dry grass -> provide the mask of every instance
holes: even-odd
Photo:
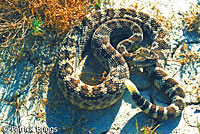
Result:
[[[6,5],[6,2],[2,2],[1,0],[0,5],[0,45],[1,49],[2,47],[4,48],[8,47],[12,44],[13,45],[18,45],[19,43],[18,41],[22,39],[23,39],[25,35],[28,28],[28,24],[27,26],[25,19],[19,15],[16,11],[17,10],[13,10],[10,6]],[[13,40],[17,38],[18,40],[15,41]]]
[[[144,125],[146,126],[144,126],[140,129],[140,133],[147,134],[157,134],[156,130],[159,126],[160,127],[161,124],[156,124],[150,120]],[[136,127],[137,134],[139,134],[139,129],[138,124],[136,119],[136,125],[135,123]]]
[[[185,23],[185,27],[186,27],[188,31],[196,31],[199,35],[200,33],[200,7],[197,3],[197,5],[193,5],[191,8],[190,6],[191,10],[190,12],[185,12],[187,13],[183,14],[183,18]]]
[[[0,47],[8,47],[14,44],[19,44],[20,42],[18,41],[23,40],[23,39],[28,33],[28,29],[31,29],[36,30],[34,25],[33,24],[33,20],[37,20],[37,19],[41,22],[42,26],[42,30],[47,31],[56,31],[57,33],[61,33],[66,32],[71,28],[80,23],[85,15],[92,10],[97,0],[93,0],[91,3],[91,0],[0,0]],[[38,32],[36,33],[33,34],[42,34]]]

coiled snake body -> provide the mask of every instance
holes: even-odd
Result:
[[[73,104],[85,109],[92,110],[106,108],[115,103],[124,93],[124,89],[128,88],[136,104],[146,113],[152,117],[160,120],[164,120],[178,116],[184,108],[184,97],[185,95],[183,90],[177,81],[169,76],[163,69],[159,62],[165,60],[166,54],[170,48],[170,37],[168,32],[158,20],[142,12],[138,12],[133,9],[105,9],[105,10],[93,12],[83,19],[82,24],[71,29],[64,40],[60,45],[58,80],[59,86],[62,90],[65,97]],[[164,90],[167,95],[172,99],[171,105],[167,107],[163,107],[157,106],[146,100],[142,97],[134,84],[129,79],[129,68],[132,67],[143,67],[145,72],[146,72],[153,82],[159,89]],[[103,82],[97,85],[92,85],[86,84],[80,80],[82,66],[82,61],[79,62],[79,57],[81,57],[86,45],[90,45],[95,56],[103,66],[109,70],[108,76],[106,78]],[[143,39],[143,33],[149,36],[152,41],[148,49],[141,47],[140,43]]]

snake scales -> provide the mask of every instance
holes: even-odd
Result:
[[[92,110],[106,108],[115,103],[124,93],[124,89],[128,88],[134,101],[145,113],[158,120],[166,120],[178,116],[184,108],[184,100],[185,94],[179,83],[168,75],[163,69],[159,61],[162,61],[166,59],[166,54],[170,48],[170,37],[169,33],[166,29],[156,18],[152,17],[145,13],[137,11],[133,9],[111,9],[113,8],[94,12],[90,14],[83,19],[82,24],[71,29],[64,40],[60,45],[58,80],[59,86],[62,90],[65,97],[73,104],[85,109]],[[142,97],[134,84],[129,79],[129,67],[143,67],[148,76],[157,87],[165,92],[171,99],[171,105],[164,107],[156,106]],[[82,60],[78,61],[82,55],[82,53],[87,45],[91,45],[92,50],[95,56],[99,61],[109,72],[106,78],[102,83],[95,85],[90,85],[83,82],[79,79],[83,65]],[[141,42],[146,35],[151,39],[151,44],[146,48],[141,47]]]

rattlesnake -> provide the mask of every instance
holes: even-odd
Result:
[[[137,11],[133,9],[111,9],[100,10],[90,14],[83,19],[82,24],[71,29],[66,36],[64,40],[60,45],[59,60],[58,83],[63,92],[64,96],[73,104],[78,106],[81,108],[91,110],[106,108],[114,104],[124,93],[124,89],[128,88],[136,104],[146,113],[152,117],[160,120],[164,120],[178,116],[184,108],[184,100],[185,94],[179,83],[174,79],[169,77],[169,76],[163,69],[160,63],[161,63],[166,59],[166,55],[170,48],[170,36],[167,30],[156,18],[152,17],[145,13]],[[164,90],[172,100],[171,106],[166,107],[159,107],[146,100],[142,97],[134,84],[129,79],[129,68],[143,67],[144,70],[158,88]],[[82,53],[87,45],[91,45],[92,50],[95,56],[99,61],[109,72],[105,80],[101,83],[97,85],[90,85],[82,82],[80,78],[81,72],[83,66]],[[151,45],[146,48],[141,47],[140,43],[146,35],[151,39]]]

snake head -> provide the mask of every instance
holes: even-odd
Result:
[[[133,57],[132,55],[129,61],[128,60],[129,64],[129,65],[139,67],[143,67],[150,66],[157,63],[157,62],[159,58],[159,56],[152,50],[150,50],[146,48],[140,48],[134,52]]]

